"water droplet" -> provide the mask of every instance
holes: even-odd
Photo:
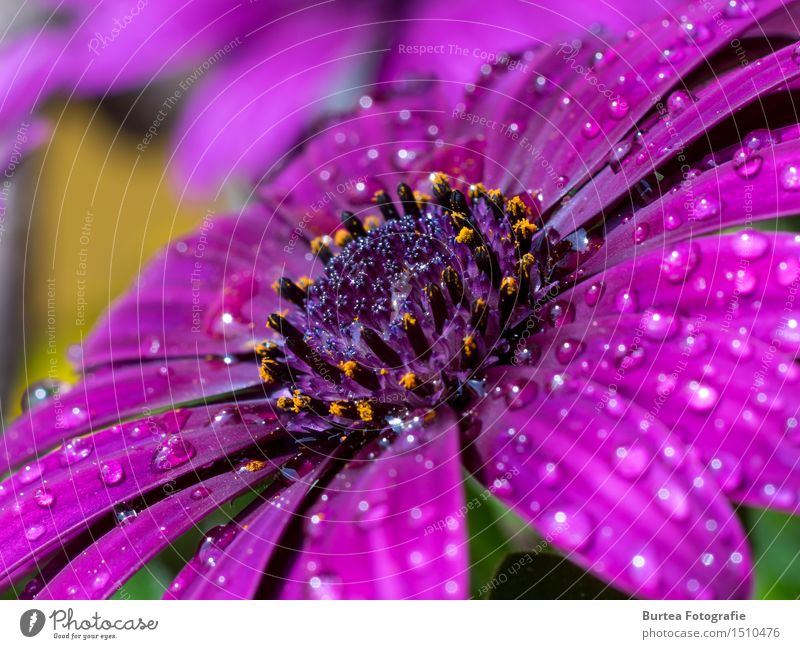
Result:
[[[656,311],[649,311],[643,319],[642,323],[644,334],[648,339],[656,341],[664,341],[669,339],[676,335],[680,329],[680,318],[667,313],[663,313]]]
[[[609,157],[609,165],[614,172],[618,172],[621,168],[622,161],[627,157],[632,148],[631,142],[621,142],[614,147]]]
[[[690,43],[693,42],[699,45],[709,42],[713,37],[713,31],[707,24],[690,20],[682,20],[681,24],[686,41]]]
[[[591,307],[595,306],[598,302],[602,295],[603,291],[603,282],[595,282],[587,288],[584,297],[586,304]]]
[[[614,119],[619,120],[624,118],[629,113],[629,103],[623,98],[618,96],[612,99],[608,104],[608,111],[610,116]]]
[[[39,506],[43,508],[49,508],[55,503],[55,496],[50,488],[43,487],[35,490],[33,497],[34,502]]]
[[[199,486],[190,493],[190,498],[194,500],[200,500],[210,495],[212,492],[210,489],[204,486]]]
[[[787,191],[800,191],[800,164],[790,164],[783,168],[780,173],[780,184],[783,189]]]
[[[687,385],[688,397],[688,406],[693,410],[700,412],[708,412],[715,406],[719,397],[717,390],[711,386],[697,381],[692,381]]]
[[[692,274],[699,264],[701,256],[699,245],[694,242],[686,242],[676,246],[662,259],[661,269],[667,280],[673,283],[679,283],[683,282]]]
[[[694,219],[702,221],[717,217],[719,216],[721,208],[721,203],[715,198],[709,195],[698,197],[690,208],[689,213],[690,219]]]
[[[601,130],[599,126],[596,122],[591,120],[586,120],[582,126],[581,131],[582,135],[587,139],[593,139],[599,135]]]
[[[60,459],[61,466],[68,466],[83,461],[91,454],[93,447],[93,443],[91,439],[87,437],[76,437],[66,442],[63,447]]]
[[[665,229],[671,231],[677,229],[682,223],[681,217],[671,213],[664,214],[664,225]]]
[[[20,470],[16,477],[21,484],[29,484],[41,477],[42,473],[42,467],[37,463],[33,464],[27,465]]]
[[[562,342],[556,349],[556,357],[559,362],[563,364],[568,364],[578,356],[581,354],[585,347],[584,343],[575,339],[569,339]]]
[[[737,459],[729,453],[721,452],[709,462],[709,467],[715,476],[717,481],[726,493],[730,493],[736,489],[742,484],[743,476]]]
[[[45,402],[63,389],[63,385],[57,380],[46,379],[30,385],[22,396],[21,405],[22,411],[25,412],[38,405]]]
[[[683,112],[692,104],[692,100],[689,94],[684,91],[679,90],[672,93],[667,101],[667,107],[670,115],[675,116]]]
[[[680,487],[675,484],[668,484],[658,490],[657,495],[659,504],[664,508],[668,515],[678,520],[686,520],[690,512],[690,505],[687,493]]]
[[[109,460],[101,465],[100,472],[100,477],[103,483],[110,486],[120,483],[125,478],[125,473],[123,465],[118,460]]]
[[[633,239],[635,244],[642,244],[648,240],[650,233],[650,226],[646,223],[641,223],[635,227],[633,234]]]
[[[333,574],[321,574],[313,577],[309,580],[307,592],[311,599],[330,600],[341,599],[344,591],[342,580],[337,576]]]
[[[749,15],[754,8],[754,4],[753,0],[728,0],[723,8],[723,15],[728,18],[743,18]]]
[[[650,457],[646,450],[640,446],[635,445],[631,447],[618,447],[615,452],[615,466],[617,471],[624,477],[631,480],[635,479],[643,475],[649,465]]]
[[[151,467],[154,472],[166,472],[184,464],[190,460],[195,454],[195,450],[191,443],[176,435],[171,435],[160,444],[155,451],[151,463]]]
[[[46,530],[44,526],[40,525],[32,525],[25,530],[25,537],[30,541],[35,541],[43,536]]]
[[[739,177],[746,178],[751,178],[756,176],[763,166],[763,158],[759,155],[755,153],[749,148],[741,148],[733,155],[732,160],[733,167]]]
[[[137,511],[133,507],[126,503],[121,503],[114,507],[114,516],[118,525],[124,525],[133,521],[137,515]]]
[[[577,550],[586,546],[590,541],[594,526],[587,513],[568,506],[544,513],[541,520],[542,528],[545,538],[551,539],[554,544],[572,550]]]
[[[615,300],[615,306],[620,313],[636,312],[639,308],[638,292],[632,288],[631,289],[623,290],[619,292]]]
[[[227,524],[214,527],[209,530],[200,544],[196,555],[196,559],[200,566],[207,570],[215,567],[224,554],[224,550],[231,542],[237,533],[237,528],[231,524]]]
[[[744,231],[734,238],[732,243],[732,247],[734,251],[739,257],[750,260],[757,259],[763,256],[769,248],[769,240],[763,235],[755,231]]]
[[[564,325],[571,324],[575,319],[575,308],[573,303],[560,300],[551,304],[548,313],[548,319],[551,325],[555,327],[559,327]]]
[[[91,589],[96,591],[104,588],[109,581],[111,576],[108,572],[102,569],[97,569],[91,581],[90,586]]]
[[[372,531],[382,526],[390,515],[389,506],[384,502],[377,502],[369,503],[366,501],[361,501],[366,504],[366,508],[360,506],[356,515],[356,525],[363,531]]]
[[[532,381],[529,381],[522,386],[516,385],[512,385],[507,388],[504,393],[507,406],[510,410],[518,410],[531,404],[538,394],[538,385]]]

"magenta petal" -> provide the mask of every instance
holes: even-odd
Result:
[[[481,418],[485,425],[477,442],[488,487],[536,527],[543,538],[565,552],[566,556],[617,587],[642,597],[697,598],[746,598],[751,590],[750,560],[744,531],[713,476],[681,441],[656,421],[646,430],[636,426],[645,412],[617,395],[615,409],[596,409],[601,390],[582,380],[567,380],[552,392],[538,388],[533,368],[500,368],[490,370]]]
[[[268,562],[275,552],[281,548],[281,537],[297,512],[303,499],[330,464],[331,459],[320,456],[310,456],[308,463],[315,466],[285,489],[272,488],[269,494],[259,496],[261,502],[244,516],[239,517],[230,523],[228,540],[211,562],[199,555],[184,568],[164,594],[164,598],[197,599],[247,599],[255,596],[262,581],[266,578],[265,569]]]
[[[254,484],[268,477],[268,472],[243,472],[220,475],[178,492],[125,520],[70,561],[36,596],[40,599],[102,599],[108,597],[160,551],[214,510],[234,498],[253,489]]]
[[[577,229],[627,194],[633,186],[680,153],[697,139],[705,137],[714,126],[755,101],[763,101],[764,97],[800,77],[800,68],[795,61],[795,46],[791,45],[761,59],[754,65],[728,72],[699,88],[677,91],[667,99],[667,106],[651,128],[644,133],[641,147],[637,139],[630,140],[631,152],[623,158],[619,166],[607,165],[548,221],[548,225],[565,232]],[[672,214],[673,219],[681,215]]]
[[[345,467],[327,487],[321,499],[309,509],[305,527],[305,546],[300,552],[283,593],[283,598],[349,599],[463,598],[468,596],[466,521],[459,513],[463,504],[457,428],[452,417],[442,412],[428,428],[408,427],[384,453],[374,442]]]
[[[165,364],[137,364],[107,368],[86,375],[83,380],[67,392],[56,395],[23,415],[6,428],[2,452],[3,467],[12,467],[32,456],[42,454],[61,441],[126,419],[133,418],[164,408],[177,407],[186,402],[214,398],[261,384],[255,360],[228,364],[221,360],[173,360]]]
[[[227,416],[230,406],[211,409],[200,408],[147,418],[106,429],[92,435],[73,439],[34,463],[23,467],[0,485],[0,560],[5,573],[11,572],[33,555],[71,535],[75,530],[84,528],[117,505],[176,479],[197,474],[210,462],[221,461],[261,440],[282,435],[268,406],[247,413],[243,421],[241,413],[231,420]],[[39,489],[45,489],[48,499],[43,501]],[[219,422],[213,413],[221,413]]]

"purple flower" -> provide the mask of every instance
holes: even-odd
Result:
[[[612,45],[594,38],[536,47],[495,63],[454,107],[446,83],[414,81],[378,85],[358,113],[329,121],[243,214],[207,219],[195,233],[168,246],[115,305],[73,358],[84,379],[68,391],[47,383],[30,391],[31,409],[5,432],[4,458],[14,473],[0,485],[0,555],[6,584],[34,574],[24,593],[41,597],[107,597],[169,543],[227,502],[245,496],[247,503],[229,523],[211,530],[165,595],[190,598],[304,597],[387,598],[468,596],[469,566],[463,480],[470,473],[569,559],[619,589],[641,597],[746,598],[752,591],[752,562],[736,503],[798,512],[800,445],[794,399],[798,379],[800,236],[754,228],[755,222],[795,214],[800,206],[800,133],[790,98],[800,76],[800,58],[781,2],[732,0],[709,11],[698,5],[637,28]]]
[[[300,5],[287,1],[190,0],[179,4],[150,0],[60,1],[38,0],[47,22],[38,29],[27,28],[0,49],[5,65],[0,75],[0,88],[5,89],[0,106],[0,119],[6,124],[4,136],[13,141],[16,128],[47,98],[57,93],[73,98],[98,97],[156,87],[134,103],[157,132],[146,136],[138,148],[144,153],[157,133],[166,130],[164,122],[178,116],[172,143],[171,172],[183,188],[212,197],[231,178],[253,184],[278,165],[312,120],[331,104],[342,105],[343,98],[356,93],[366,70],[382,68],[386,79],[412,70],[423,74],[445,69],[454,97],[463,82],[471,81],[481,64],[536,39],[575,31],[574,18],[602,19],[620,32],[635,22],[642,3],[624,2],[625,17],[608,9],[575,4],[564,13],[506,2],[490,23],[459,20],[459,16],[479,16],[483,4],[473,0],[461,3],[455,15],[449,2],[406,3],[402,17],[394,4],[351,0]],[[423,46],[440,37],[443,27],[455,33],[434,55],[404,54],[406,48]],[[523,31],[511,27],[521,23],[531,25]]]

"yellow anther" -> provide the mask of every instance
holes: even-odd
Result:
[[[249,472],[255,472],[261,470],[267,466],[267,462],[259,460],[251,460],[239,468],[242,470]]]
[[[352,240],[352,235],[348,231],[344,230],[337,230],[334,236],[334,241],[338,247],[343,247]]]
[[[482,195],[487,191],[485,187],[482,183],[478,183],[470,187],[469,194],[470,198],[473,199],[477,198]]]
[[[293,399],[290,397],[283,396],[277,399],[277,407],[283,410],[289,410],[293,408]]]
[[[471,335],[466,335],[463,340],[463,346],[465,354],[469,359],[477,349],[477,344],[474,339]]]
[[[349,403],[346,401],[333,401],[329,406],[329,413],[333,416],[339,417],[344,416],[346,407]]]
[[[431,195],[418,191],[414,191],[413,194],[417,203],[421,208],[424,203],[432,202],[433,198]]]
[[[418,387],[419,383],[418,379],[415,373],[411,372],[408,372],[400,378],[399,383],[401,386],[408,390]]]
[[[358,368],[358,362],[351,360],[347,361],[343,361],[339,363],[339,368],[344,372],[346,377],[350,378],[354,378],[355,373]]]
[[[535,261],[535,256],[531,253],[525,253],[518,262],[519,274],[527,277],[529,276],[530,268],[534,265]]]
[[[433,174],[432,180],[432,184],[436,192],[444,194],[449,193],[451,189],[446,175],[440,172],[436,172],[438,173]]]
[[[538,230],[538,227],[534,224],[530,222],[527,218],[522,218],[514,223],[512,227],[515,233],[520,236],[525,237],[534,233]]]
[[[360,401],[356,403],[357,412],[359,416],[362,421],[369,422],[373,420],[373,409],[371,404],[367,401]]]
[[[504,277],[501,282],[501,290],[505,290],[509,295],[514,294],[517,290],[518,284],[516,279],[512,277]]]
[[[414,316],[409,313],[405,313],[403,316],[403,324],[406,329],[410,326],[414,326],[417,324],[417,320]]]
[[[364,226],[365,230],[370,231],[379,227],[381,223],[380,219],[374,215],[368,215],[364,220]]]
[[[314,280],[307,276],[301,276],[298,280],[298,285],[304,290],[314,284]]]
[[[310,246],[312,253],[316,254],[320,252],[326,245],[322,237],[316,237],[310,241]]]
[[[456,237],[456,241],[459,243],[467,244],[474,240],[475,232],[472,228],[466,227],[462,227],[460,231]]]
[[[519,196],[513,196],[508,202],[506,206],[506,210],[512,217],[519,218],[527,218],[532,214],[530,209]]]

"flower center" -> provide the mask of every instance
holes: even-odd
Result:
[[[324,264],[324,274],[315,280],[280,278],[273,288],[297,308],[285,315],[273,314],[268,323],[281,337],[281,341],[258,346],[262,378],[283,393],[276,405],[286,412],[384,425],[385,420],[417,409],[465,400],[468,389],[488,365],[510,361],[521,329],[531,332],[532,307],[543,282],[543,268],[534,252],[544,244],[531,210],[519,196],[507,200],[499,191],[487,190],[481,185],[471,186],[466,194],[451,187],[443,174],[432,175],[433,197],[413,192],[407,184],[399,185],[397,205],[382,191],[373,199],[382,215],[360,218],[349,211],[342,214],[342,228],[333,235],[311,241],[311,249]]]

